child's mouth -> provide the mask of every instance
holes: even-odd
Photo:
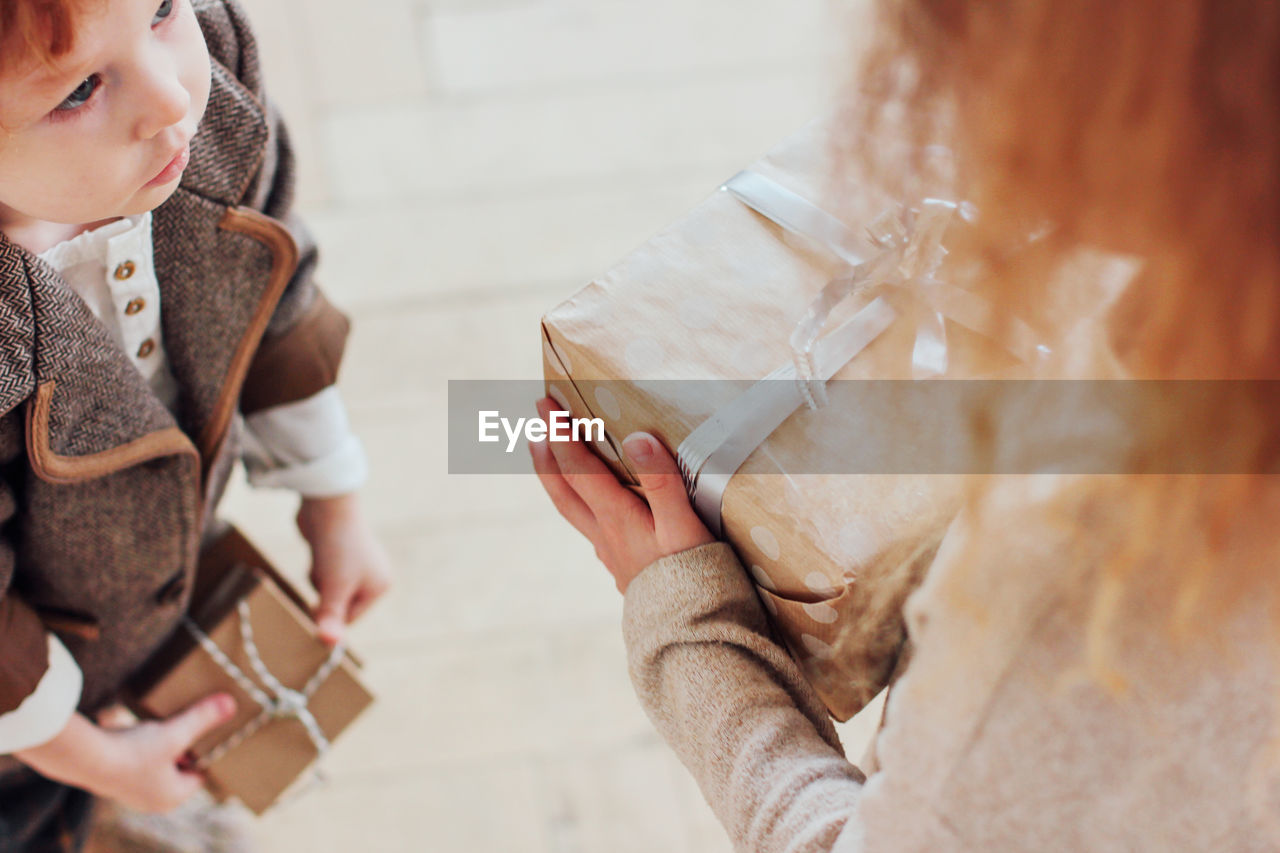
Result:
[[[190,154],[189,145],[185,145],[168,163],[160,172],[144,186],[148,187],[164,185],[179,178],[189,162]]]

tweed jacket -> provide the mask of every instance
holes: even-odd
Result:
[[[161,291],[164,342],[180,389],[176,416],[161,403],[95,317],[50,267],[22,248],[0,236],[0,639],[0,714],[14,709],[35,689],[47,667],[46,630],[54,630],[73,655],[84,675],[81,711],[103,706],[172,630],[187,606],[195,562],[238,450],[236,415],[306,398],[334,382],[347,330],[347,320],[324,300],[312,283],[315,247],[290,212],[294,165],[284,127],[264,99],[256,49],[243,12],[230,0],[197,0],[193,4],[210,50],[213,80],[207,111],[191,146],[191,161],[174,195],[153,212],[155,268]]]

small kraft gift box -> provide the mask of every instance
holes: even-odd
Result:
[[[233,695],[238,711],[230,721],[205,735],[191,750],[197,768],[205,773],[207,789],[219,801],[234,797],[259,815],[270,807],[327,751],[331,743],[374,699],[361,681],[359,660],[341,645],[331,649],[319,639],[307,604],[245,537],[232,527],[201,555],[189,612],[172,638],[151,658],[130,686],[130,707],[141,717],[166,718],[215,691]]]
[[[923,576],[975,473],[942,473],[914,464],[910,426],[930,400],[903,409],[900,393],[867,394],[877,383],[827,382],[847,379],[904,381],[1024,375],[1052,354],[1047,342],[1075,332],[1107,304],[1087,296],[1060,312],[1058,328],[1040,329],[1019,320],[999,323],[983,298],[948,280],[944,236],[971,215],[964,205],[930,198],[910,208],[873,191],[836,152],[830,121],[818,121],[791,138],[542,319],[546,391],[576,418],[603,419],[607,433],[593,448],[626,483],[636,483],[620,450],[622,439],[637,429],[653,433],[675,452],[695,507],[713,532],[736,547],[779,634],[835,718],[845,720],[858,711],[890,681],[905,649],[904,601]],[[864,445],[899,460],[849,461]]]

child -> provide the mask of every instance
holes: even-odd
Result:
[[[311,280],[316,250],[291,213],[293,162],[284,128],[264,99],[253,37],[235,0],[1,0],[0,5],[0,489],[0,754],[0,818],[0,850],[74,849],[82,843],[92,794],[147,812],[171,809],[200,787],[200,776],[179,766],[187,747],[234,712],[230,696],[215,694],[169,720],[108,731],[89,721],[175,628],[185,609],[200,548],[216,537],[215,511],[233,463],[244,452],[253,483],[292,487],[304,495],[297,524],[311,546],[321,634],[330,642],[388,586],[386,562],[352,494],[364,476],[364,459],[333,386],[347,329],[347,320],[324,300]]]

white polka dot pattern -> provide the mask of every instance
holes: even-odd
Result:
[[[754,526],[749,533],[753,541],[765,556],[772,561],[777,561],[780,556],[780,546],[778,540],[771,530],[763,526]]]
[[[802,604],[802,608],[806,614],[815,621],[824,624],[832,624],[836,622],[838,618],[838,613],[835,608],[827,604],[822,603]]]
[[[618,420],[622,413],[620,404],[615,395],[606,387],[602,386],[598,386],[595,390],[594,394],[595,400],[604,415],[613,420]]]
[[[814,572],[807,575],[804,580],[806,587],[815,594],[826,597],[830,597],[836,594],[837,590],[827,576],[818,572]]]
[[[566,376],[572,371],[572,366],[567,356],[562,354],[558,354],[550,342],[544,339],[544,353],[548,362],[557,375]]]
[[[553,384],[549,386],[549,396],[559,404],[562,410],[568,411],[571,410],[566,393],[557,385]]]
[[[816,658],[823,660],[832,660],[835,656],[835,649],[830,645],[814,636],[807,634],[801,634],[801,642],[805,649]]]
[[[777,586],[764,570],[759,565],[751,565],[750,570],[752,576],[758,585],[770,591],[777,592]]]
[[[877,552],[879,538],[869,524],[860,520],[853,520],[843,526],[836,535],[836,545],[844,561],[855,564],[861,564],[871,559]]]

